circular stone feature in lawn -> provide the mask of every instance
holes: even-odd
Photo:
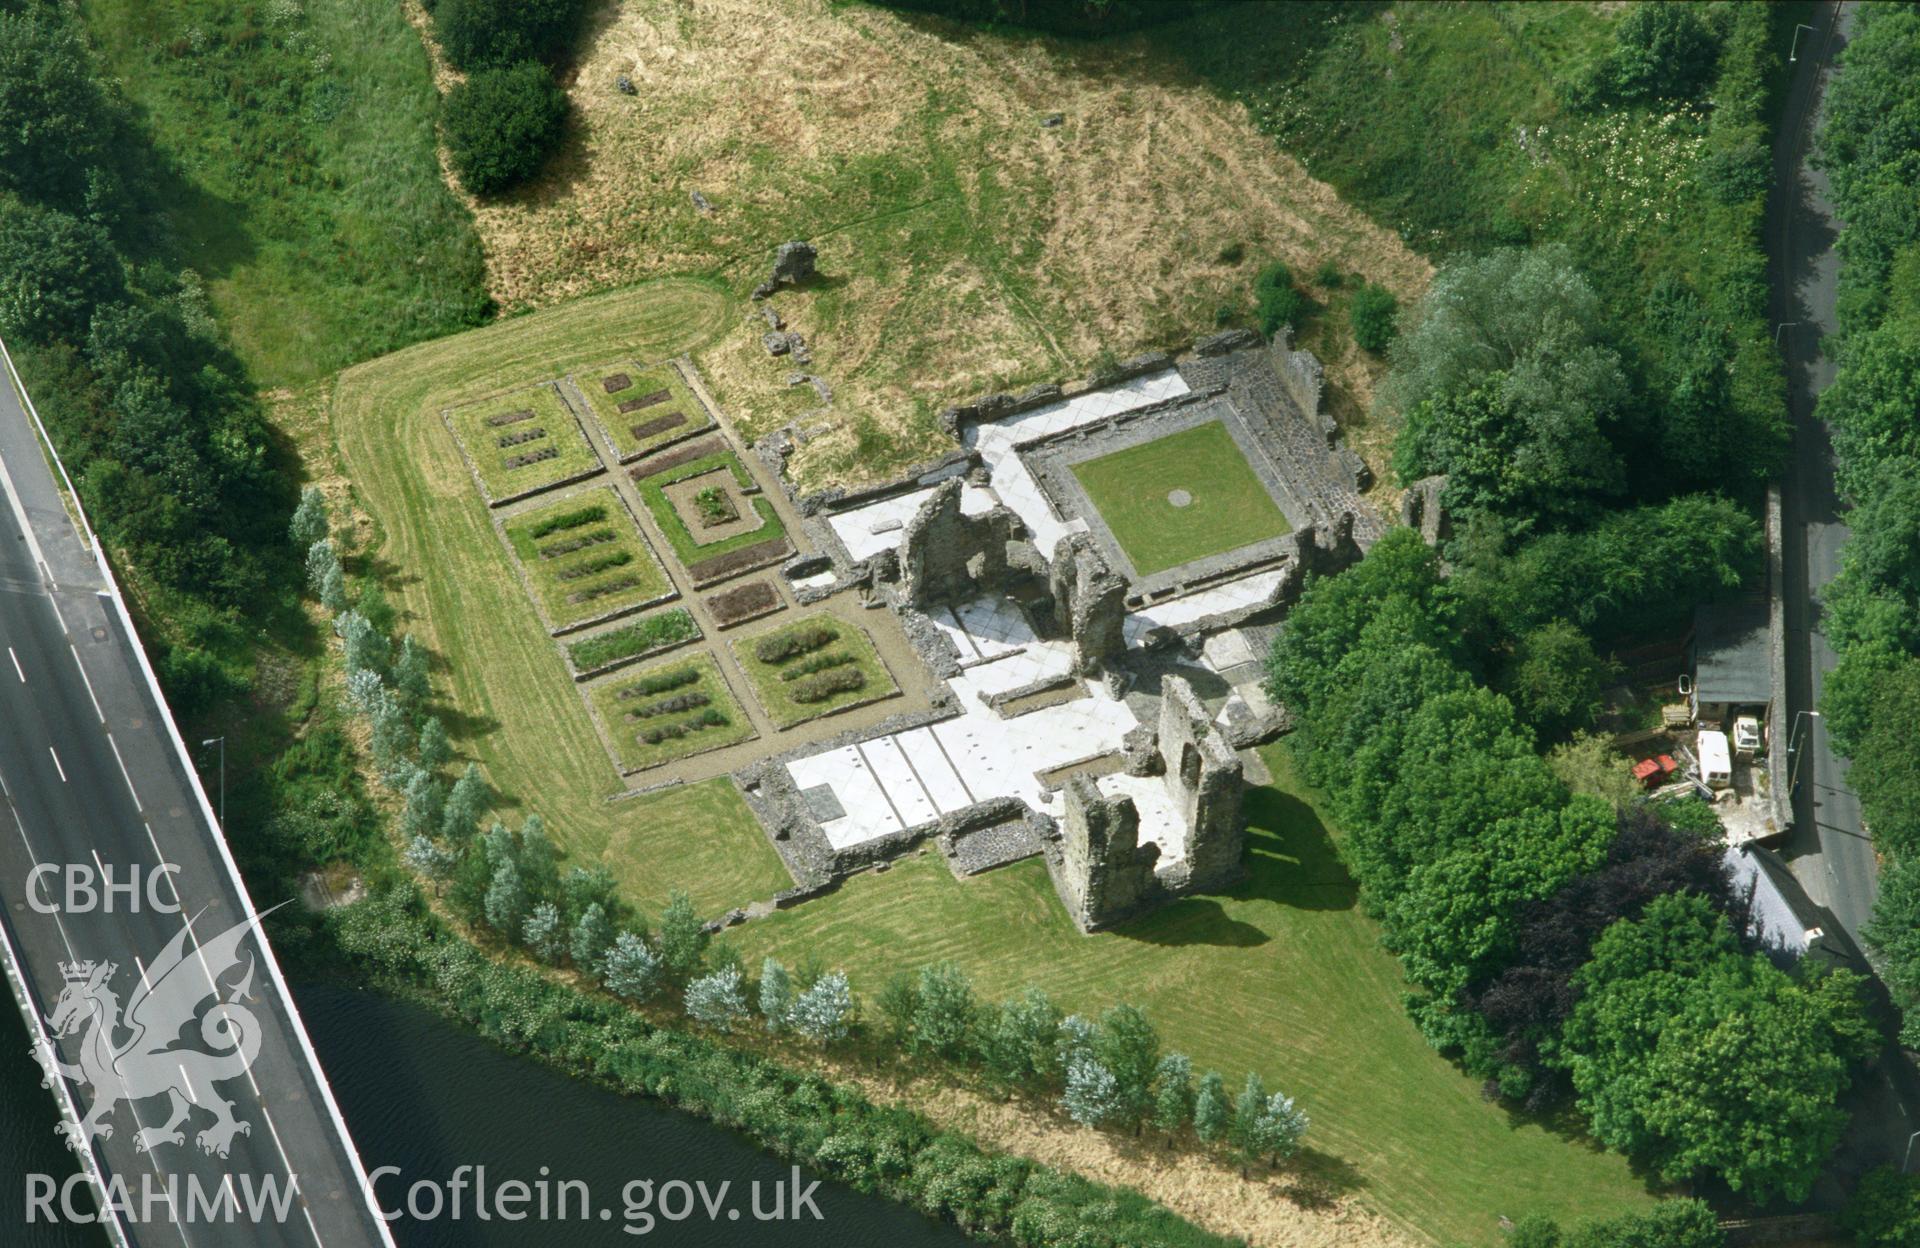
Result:
[[[1167,500],[1170,505],[1177,508],[1185,508],[1193,503],[1193,497],[1187,489],[1175,488],[1168,493]]]

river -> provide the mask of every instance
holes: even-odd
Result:
[[[308,986],[297,991],[299,1008],[367,1167],[397,1166],[399,1174],[375,1179],[382,1206],[404,1214],[392,1225],[399,1248],[591,1248],[598,1245],[666,1244],[678,1248],[773,1244],[786,1248],[956,1248],[969,1242],[958,1231],[893,1202],[822,1181],[807,1202],[795,1201],[792,1168],[733,1132],[650,1101],[621,1096],[507,1053],[438,1014],[366,991],[336,986]],[[73,1161],[53,1132],[54,1104],[29,1057],[26,1031],[10,1004],[0,1011],[0,1228],[22,1226],[25,1210],[24,1173],[72,1173]],[[535,1191],[544,1177],[555,1208],[561,1180],[581,1180],[590,1196],[591,1217],[510,1222],[475,1217],[472,1181],[462,1195],[462,1218],[451,1220],[451,1180],[460,1166],[483,1167],[490,1192],[515,1179]],[[23,1241],[0,1229],[0,1243],[26,1242],[38,1248],[103,1248],[104,1237],[87,1230],[34,1226]],[[410,1187],[423,1181],[421,1209],[437,1194],[443,1210],[433,1221],[405,1217]],[[778,1190],[783,1220],[756,1220],[773,1209]],[[625,1190],[635,1180],[652,1180],[651,1200],[642,1189]],[[570,1214],[583,1205],[574,1187],[567,1194]]]

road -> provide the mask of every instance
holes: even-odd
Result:
[[[1822,339],[1837,331],[1836,301],[1839,258],[1833,247],[1840,228],[1829,199],[1827,177],[1809,163],[1824,90],[1853,17],[1853,4],[1821,6],[1813,33],[1801,31],[1801,49],[1775,150],[1775,193],[1769,206],[1768,247],[1773,264],[1775,320],[1787,368],[1793,435],[1792,459],[1782,490],[1788,669],[1787,705],[1795,732],[1795,828],[1784,851],[1809,896],[1833,914],[1857,947],[1876,895],[1876,865],[1857,797],[1847,781],[1847,762],[1832,750],[1829,735],[1818,718],[1799,714],[1818,707],[1827,676],[1838,661],[1825,630],[1822,596],[1838,572],[1847,535],[1836,490],[1831,432],[1815,415],[1816,396],[1833,380],[1836,364],[1821,351]]]
[[[191,1101],[181,1140],[140,1148],[139,1131],[162,1127],[170,1112],[167,1096],[122,1102],[106,1116],[113,1133],[94,1142],[100,1169],[132,1197],[124,1229],[139,1248],[392,1247],[386,1230],[370,1209],[358,1160],[262,936],[246,942],[242,963],[226,975],[202,946],[253,912],[217,830],[103,571],[65,505],[20,398],[0,365],[0,916],[36,1008],[46,1018],[67,987],[66,963],[112,961],[118,968],[106,983],[124,1007],[171,940],[190,925],[183,978],[199,968],[192,1004],[237,996],[261,1040],[252,1067],[220,1082],[181,1070]],[[187,1208],[192,1181],[215,1200],[229,1183],[241,1202],[271,1180],[296,1196],[257,1217],[243,1208],[233,1220],[205,1220]],[[198,1147],[198,1134],[215,1123],[214,1100],[231,1099],[233,1117],[249,1125],[224,1158]],[[81,881],[138,881],[134,895],[69,894],[62,885],[70,868]],[[59,1042],[59,1058],[77,1065],[91,1033],[85,1023]],[[169,1048],[219,1050],[212,1037],[191,1026]],[[33,1242],[30,1228],[0,1228],[0,1242]],[[94,1089],[77,1080],[69,1086],[84,1113]],[[154,1190],[173,1193],[176,1203],[142,1204]],[[7,1129],[54,1129],[54,1124],[13,1123]]]

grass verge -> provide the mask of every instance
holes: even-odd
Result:
[[[1290,526],[1222,423],[1215,421],[1073,465],[1072,469],[1139,575],[1145,575],[1289,533]]]

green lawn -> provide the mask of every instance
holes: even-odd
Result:
[[[1145,576],[1204,557],[1236,549],[1290,532],[1290,525],[1248,463],[1223,423],[1216,421],[1071,466],[1138,574]],[[1175,490],[1187,492],[1186,505],[1176,505],[1169,499]]]
[[[514,390],[451,409],[446,419],[478,473],[488,500],[497,505],[600,470],[600,461],[555,385],[549,382]]]
[[[604,486],[569,494],[506,521],[502,527],[530,589],[552,630],[557,631],[657,601],[671,592],[670,581],[614,489]]]
[[[788,728],[832,712],[869,703],[894,694],[898,689],[864,630],[823,612],[754,636],[736,636],[730,644],[735,657],[746,674],[764,710],[779,728]],[[773,662],[761,661],[756,655],[756,646],[765,639],[782,639],[825,626],[835,631],[835,639],[804,653]],[[812,681],[833,678],[843,672],[858,673],[859,684],[811,701],[799,700]],[[827,665],[826,660],[847,660]]]
[[[714,421],[674,366],[665,363],[644,369],[629,362],[621,361],[576,371],[572,379],[622,463],[638,457],[658,447],[713,427]],[[605,386],[609,379],[617,382],[623,376],[626,384],[611,393]],[[623,404],[646,404],[625,413],[620,410]]]
[[[1189,1053],[1200,1069],[1219,1069],[1236,1085],[1250,1068],[1297,1099],[1313,1119],[1305,1165],[1346,1186],[1426,1240],[1491,1247],[1504,1241],[1497,1220],[1539,1210],[1569,1220],[1642,1206],[1649,1195],[1623,1158],[1531,1123],[1518,1123],[1426,1044],[1400,1006],[1404,983],[1373,922],[1356,905],[1356,889],[1311,798],[1298,788],[1283,748],[1265,750],[1277,784],[1249,792],[1249,879],[1230,893],[1185,899],[1112,931],[1084,937],[1069,922],[1041,862],[1033,860],[957,882],[936,853],[908,858],[884,875],[858,875],[833,894],[753,922],[726,936],[752,967],[768,954],[846,968],[870,1008],[888,975],[949,957],[966,969],[986,996],[999,997],[1036,982],[1068,1009],[1091,1013],[1123,1000],[1145,1008],[1167,1047]]]
[[[373,557],[397,570],[386,589],[411,631],[445,664],[435,688],[458,713],[447,720],[460,754],[478,760],[512,822],[537,809],[573,861],[606,862],[631,900],[656,911],[673,887],[685,888],[705,913],[715,914],[790,885],[785,869],[730,783],[615,802],[605,800],[627,786],[612,768],[587,706],[505,560],[491,517],[439,413],[488,393],[514,377],[559,377],[622,351],[641,359],[670,357],[713,340],[730,318],[732,305],[722,289],[700,282],[662,281],[588,298],[382,357],[342,373],[330,388],[330,428],[316,434],[333,442],[358,499],[376,521]]]
[[[166,211],[156,226],[174,242],[179,262],[201,274],[224,327],[261,388],[299,384],[371,357],[476,324],[489,315],[484,258],[470,213],[441,180],[435,125],[439,102],[424,49],[400,5],[348,0],[305,0],[297,5],[242,5],[223,0],[85,0],[81,8],[88,31],[172,168],[156,196]]]
[[[607,732],[623,771],[637,771],[746,740],[755,735],[751,722],[730,691],[712,654],[702,652],[669,659],[591,688],[588,695]],[[689,678],[658,689],[649,688],[646,682],[670,680],[683,675]],[[699,704],[678,710],[689,697]],[[659,740],[646,739],[657,732]]]

